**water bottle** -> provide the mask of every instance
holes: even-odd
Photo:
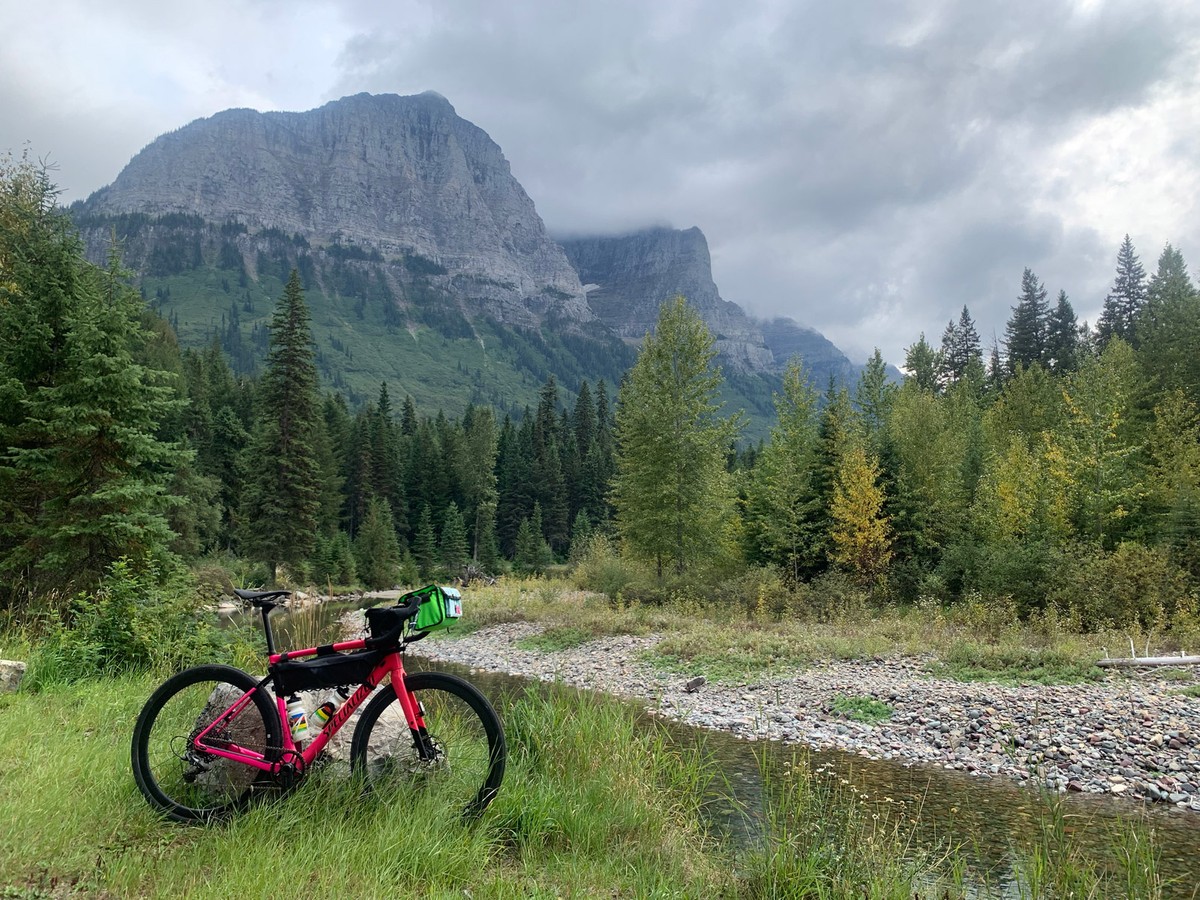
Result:
[[[331,700],[328,700],[323,703],[314,711],[313,716],[314,724],[317,730],[322,730],[332,717],[336,709],[335,703]]]
[[[307,714],[304,704],[298,696],[291,696],[287,702],[287,715],[293,741],[298,743],[308,738],[308,732]]]

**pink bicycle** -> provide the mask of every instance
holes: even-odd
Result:
[[[262,795],[281,795],[297,785],[364,702],[350,742],[349,767],[366,791],[413,788],[434,793],[469,816],[479,815],[497,794],[505,770],[506,744],[500,719],[482,692],[455,675],[432,672],[405,673],[401,656],[407,646],[428,634],[411,624],[424,603],[441,601],[427,592],[406,595],[397,606],[366,609],[370,637],[287,652],[276,652],[269,617],[289,591],[238,591],[234,593],[261,610],[268,652],[268,675],[261,680],[235,667],[213,664],[194,667],[172,676],[150,696],[135,725],[131,751],[134,779],[147,800],[166,815],[182,822],[208,822],[228,817]],[[319,730],[309,725],[299,694],[323,691],[332,698],[319,710],[329,718]],[[390,689],[374,690],[390,675]]]

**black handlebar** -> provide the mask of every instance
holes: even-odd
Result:
[[[367,609],[365,613],[372,636],[366,639],[365,646],[368,650],[394,646],[398,643],[406,623],[417,614],[423,598],[419,596],[411,596],[407,604],[390,607],[374,607]]]

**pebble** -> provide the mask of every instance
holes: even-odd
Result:
[[[1179,685],[1147,673],[1107,673],[1103,682],[1074,685],[1005,685],[955,682],[926,675],[927,659],[824,661],[805,669],[780,669],[750,685],[700,682],[694,673],[668,674],[641,660],[662,636],[656,635],[605,637],[571,649],[548,653],[521,649],[516,642],[542,630],[535,623],[508,623],[421,645],[420,654],[482,670],[503,672],[648,701],[648,709],[661,716],[701,727],[732,732],[748,740],[772,739],[846,751],[867,757],[961,769],[983,777],[1001,776],[1057,791],[1097,793],[1200,811],[1200,743],[1200,702],[1178,693]],[[871,725],[840,719],[831,706],[836,695],[879,698],[895,710],[890,719]]]

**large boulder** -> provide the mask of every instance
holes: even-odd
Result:
[[[26,664],[20,661],[0,660],[0,693],[16,692],[26,671]]]

